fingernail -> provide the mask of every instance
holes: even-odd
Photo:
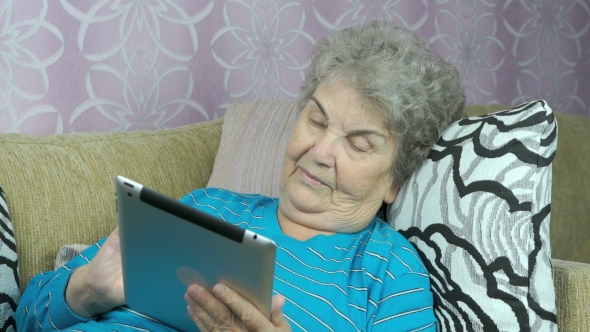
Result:
[[[200,292],[201,291],[201,287],[197,286],[198,285],[194,285],[190,287],[191,289],[190,291],[193,296],[197,296]]]
[[[218,284],[214,286],[213,290],[216,294],[221,295],[226,291],[226,287],[225,286],[221,284]]]

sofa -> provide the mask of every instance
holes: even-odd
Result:
[[[255,109],[263,119],[265,109],[293,108],[294,101],[237,102],[228,109],[226,118],[163,130],[110,133],[78,133],[34,137],[21,134],[0,134],[0,185],[4,191],[12,226],[5,229],[4,241],[10,242],[10,234],[14,235],[18,258],[19,278],[15,293],[23,290],[34,275],[45,270],[53,269],[57,254],[62,246],[70,244],[89,244],[109,234],[116,224],[116,215],[114,198],[114,176],[123,175],[172,197],[179,198],[193,189],[232,181],[248,173],[253,179],[248,190],[270,194],[277,194],[265,186],[279,180],[263,169],[254,169],[247,165],[229,165],[219,146],[236,142],[252,146],[261,145],[255,139],[265,133],[259,131],[247,137],[233,135],[223,127],[228,116]],[[553,166],[550,241],[558,325],[560,331],[590,331],[590,178],[587,173],[590,165],[590,119],[577,116],[555,113],[559,129],[557,153]],[[499,105],[467,105],[466,112],[469,116],[492,113],[507,108]],[[280,168],[280,159],[258,161],[272,169]],[[15,303],[2,304],[5,313],[13,309]],[[282,133],[289,129],[276,127],[267,129]],[[7,275],[6,269],[0,269],[3,279]],[[10,283],[2,282],[0,287],[10,287]],[[221,144],[223,128],[225,143]],[[241,123],[246,128],[250,123]]]

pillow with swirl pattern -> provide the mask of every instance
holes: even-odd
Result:
[[[450,125],[432,149],[426,162],[402,187],[395,202],[388,209],[388,220],[404,235],[414,243],[430,273],[435,301],[435,309],[440,331],[557,331],[555,298],[550,259],[549,227],[551,206],[552,161],[557,148],[557,123],[551,109],[543,100],[524,104],[501,112],[462,119]]]
[[[5,195],[0,185],[0,331],[16,331],[15,311],[20,297],[19,279],[18,264],[16,246],[16,240],[13,227],[11,221]]]

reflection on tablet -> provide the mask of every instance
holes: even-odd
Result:
[[[188,288],[192,284],[196,284],[200,286],[205,289],[210,289],[204,277],[200,273],[193,269],[185,266],[180,266],[182,267],[177,268],[176,273],[178,279]]]
[[[207,282],[201,274],[195,270],[189,267],[183,266],[177,268],[176,273],[177,277],[187,288],[193,284],[197,284],[205,289],[209,289]],[[184,313],[184,317],[192,321],[193,320],[188,311]]]

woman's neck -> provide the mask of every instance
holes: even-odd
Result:
[[[277,214],[278,222],[280,228],[284,235],[291,237],[300,241],[305,241],[310,239],[316,236],[321,234],[326,235],[331,235],[335,232],[331,232],[313,229],[305,226],[292,220],[283,214],[279,206],[277,210]]]

